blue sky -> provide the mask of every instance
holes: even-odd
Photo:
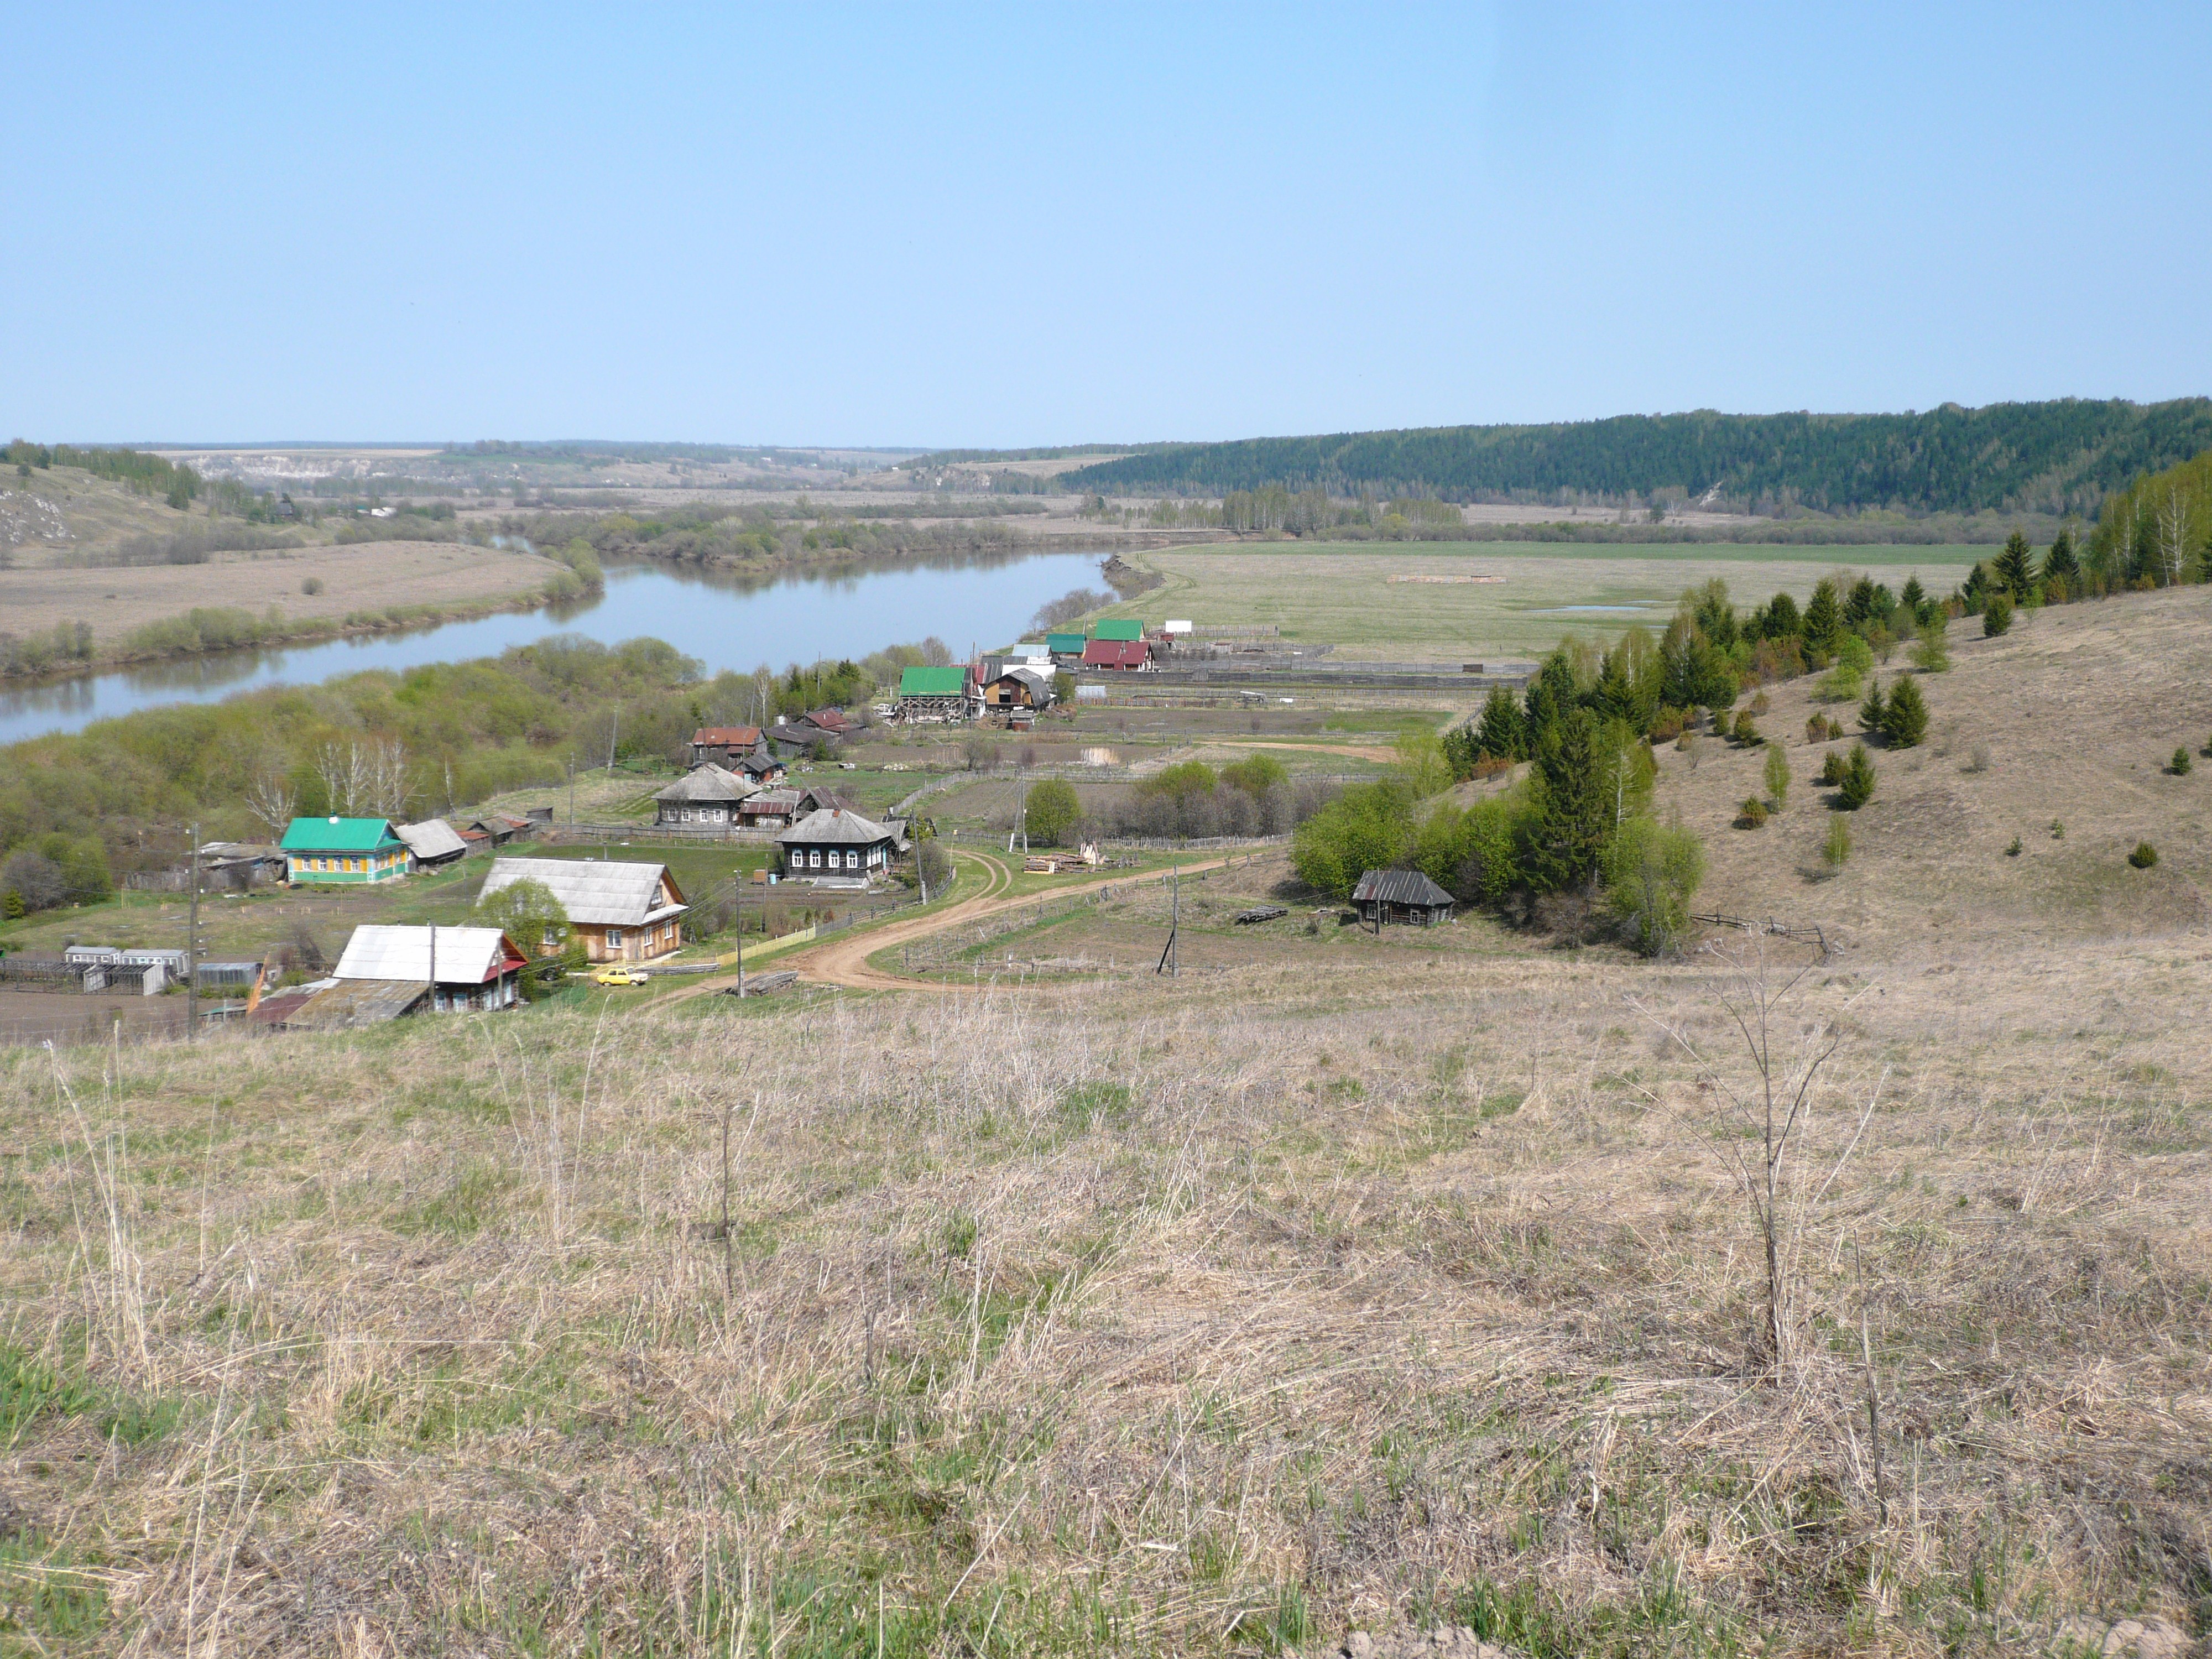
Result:
[[[32,8],[10,21],[0,196],[0,423],[52,441],[238,441],[611,437],[759,442],[1003,445],[1245,435],[1678,410],[1877,410],[2069,395],[2154,398],[2212,392],[2212,7],[1544,5],[1444,6]]]

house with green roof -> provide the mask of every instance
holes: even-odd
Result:
[[[1139,618],[1102,619],[1094,628],[1093,635],[1097,640],[1120,642],[1138,641],[1143,640],[1143,623]]]
[[[967,665],[944,666],[913,665],[902,669],[893,720],[907,722],[957,722],[966,720],[973,710],[972,672]]]
[[[1054,632],[1048,635],[1046,640],[1047,652],[1054,659],[1080,659],[1087,641],[1085,635],[1080,632]]]
[[[279,846],[286,859],[288,880],[297,884],[372,884],[407,876],[410,867],[410,850],[386,818],[332,817],[295,817],[289,826]]]

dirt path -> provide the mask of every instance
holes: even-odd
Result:
[[[1117,875],[1019,896],[1007,896],[1015,874],[1003,855],[958,849],[951,855],[981,867],[985,883],[980,892],[945,909],[826,942],[763,963],[760,972],[793,969],[809,982],[863,989],[943,991],[957,988],[948,982],[906,977],[872,968],[866,959],[878,951],[1023,906],[1120,884],[1169,878],[1170,871]],[[721,991],[736,985],[732,974],[708,978],[664,1000],[668,1002]],[[1224,867],[1230,860],[1224,857],[1182,866],[1188,872]]]

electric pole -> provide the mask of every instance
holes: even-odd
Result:
[[[736,884],[735,904],[736,930],[738,938],[737,952],[737,994],[741,1002],[745,994],[744,921],[743,917],[743,892],[746,872],[741,868],[733,874]]]
[[[197,965],[198,886],[200,876],[198,827],[196,823],[190,826],[191,847],[189,869],[188,917],[184,964],[187,1018],[187,1042],[197,1042]]]

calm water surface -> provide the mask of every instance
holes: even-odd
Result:
[[[576,632],[610,643],[644,635],[658,637],[705,664],[708,673],[864,654],[935,634],[961,656],[973,645],[988,648],[1013,642],[1041,605],[1079,586],[1100,587],[1097,553],[1042,553],[923,562],[750,580],[654,562],[611,565],[603,596],[578,605],[294,647],[209,654],[0,692],[0,743],[79,729],[92,722],[163,704],[211,702],[258,686],[315,683],[337,675],[490,656],[556,633]]]

